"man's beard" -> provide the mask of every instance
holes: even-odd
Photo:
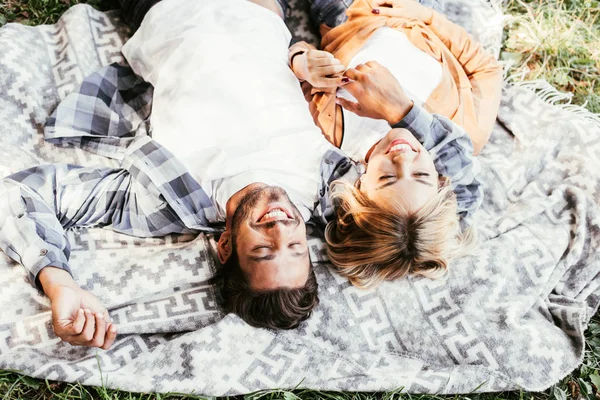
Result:
[[[291,205],[293,216],[295,221],[300,222],[299,220],[302,219],[300,212],[291,200],[285,190],[276,186],[268,186],[266,187],[256,188],[247,193],[241,200],[232,218],[232,238],[235,244],[235,238],[243,221],[249,218],[253,210],[266,192],[268,196],[267,203],[271,202],[280,201]],[[251,223],[255,223],[257,221],[251,221]]]

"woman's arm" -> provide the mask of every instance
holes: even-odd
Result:
[[[435,167],[439,174],[451,178],[451,186],[457,197],[459,215],[466,220],[482,204],[483,192],[476,176],[479,171],[479,164],[473,154],[473,144],[464,129],[443,116],[429,113],[422,108],[413,104],[389,70],[376,62],[372,61],[349,70],[345,73],[353,80],[344,87],[357,99],[356,104],[343,99],[338,99],[342,106],[364,117],[387,120],[393,128],[407,128],[433,156]]]
[[[490,135],[496,119],[500,101],[503,72],[501,67],[492,55],[488,54],[483,47],[470,36],[465,29],[448,20],[445,16],[412,0],[376,0],[376,3],[381,5],[379,15],[404,16],[409,15],[424,22],[448,48],[462,66],[469,80],[473,94],[474,103],[472,108],[466,108],[465,112],[471,114],[466,120],[477,121],[476,126],[464,126],[472,137],[485,139],[474,143],[475,155],[480,151]]]

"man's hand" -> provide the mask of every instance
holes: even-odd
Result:
[[[53,328],[57,336],[64,341],[76,346],[98,347],[104,349],[109,349],[115,341],[117,332],[116,326],[110,322],[108,311],[93,294],[78,287],[68,272],[58,268],[46,267],[39,274],[40,283],[51,302]]]
[[[306,81],[316,88],[332,88],[342,85],[342,74],[346,69],[344,65],[330,53],[325,51],[310,49],[303,53],[294,57],[293,61],[292,68],[298,79]]]
[[[352,69],[348,69],[344,75],[352,80],[343,87],[358,101],[356,103],[339,97],[335,101],[346,109],[360,116],[376,119],[383,119],[392,125],[401,121],[408,113],[412,109],[413,103],[404,92],[400,84],[388,69],[373,60]]]

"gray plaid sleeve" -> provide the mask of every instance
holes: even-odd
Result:
[[[473,144],[463,128],[454,123],[447,118],[437,114],[431,114],[419,106],[415,105],[403,120],[392,126],[396,128],[406,128],[414,135],[433,156],[435,167],[439,174],[450,178],[451,186],[457,197],[458,211],[463,221],[467,222],[470,217],[479,207],[483,200],[483,192],[479,181],[476,177],[480,169],[479,163],[473,155]]]
[[[145,184],[133,178],[129,171],[118,168],[85,168],[63,164],[38,166],[13,174],[0,182],[0,203],[6,206],[0,208],[0,247],[9,257],[22,264],[28,271],[31,281],[34,285],[38,274],[45,266],[53,266],[69,271],[68,263],[70,251],[65,229],[80,226],[108,226],[116,231],[135,236],[144,237],[161,236],[171,233],[186,233],[190,232],[160,194],[158,188],[151,184]]]
[[[332,147],[332,149],[326,152],[321,162],[320,169],[320,187],[318,195],[318,199],[314,206],[312,217],[313,221],[318,224],[325,225],[330,221],[334,219],[334,205],[331,196],[331,186],[334,181],[341,180],[351,183],[355,182],[360,176],[358,165],[344,154],[341,150]]]
[[[44,132],[46,142],[62,145],[70,144],[107,157],[122,160],[126,149],[136,137],[148,135],[149,131],[149,118],[151,110],[153,91],[153,86],[135,75],[131,68],[115,64],[111,64],[86,77],[77,90],[69,94],[58,106],[46,122]]]

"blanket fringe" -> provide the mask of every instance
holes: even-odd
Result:
[[[512,84],[513,86],[525,88],[533,92],[545,102],[574,114],[587,120],[594,122],[600,129],[600,114],[593,113],[582,106],[571,104],[573,93],[562,92],[557,89],[548,82],[542,79],[526,81],[515,81],[507,78],[507,82]]]

